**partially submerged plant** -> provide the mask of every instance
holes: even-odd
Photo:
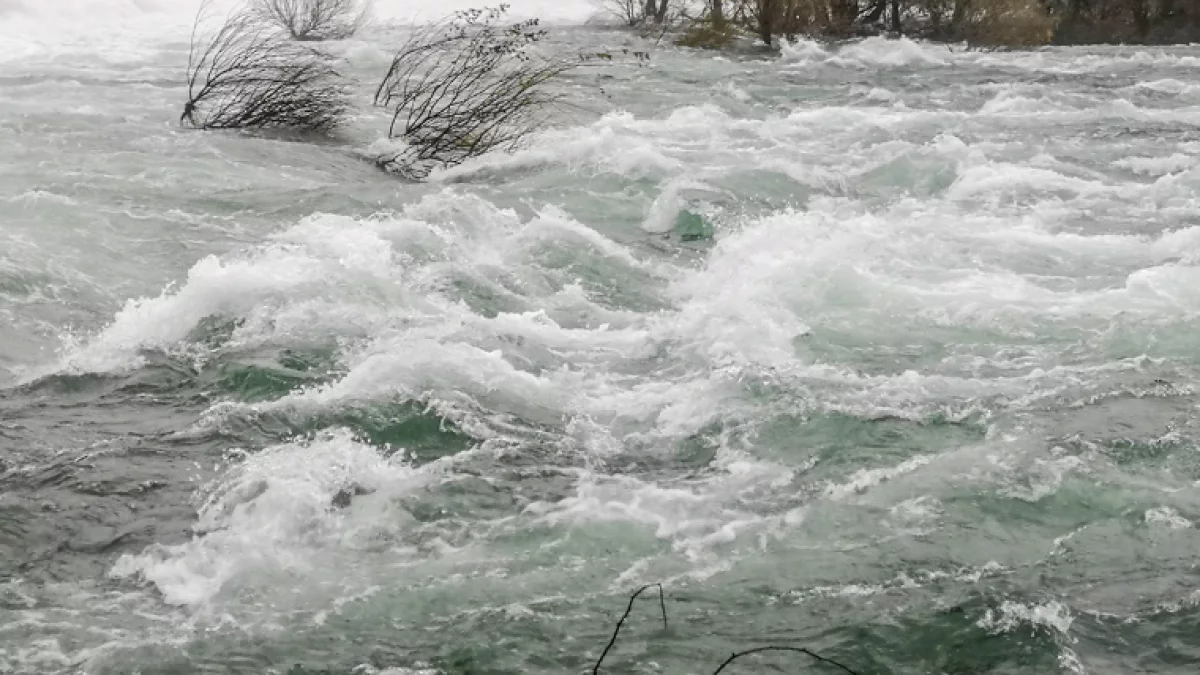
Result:
[[[387,136],[404,140],[405,147],[400,155],[381,158],[381,165],[419,179],[438,166],[453,166],[497,148],[511,148],[545,123],[547,109],[561,99],[561,94],[545,85],[574,67],[573,63],[543,56],[531,48],[547,36],[534,19],[501,26],[507,6],[496,8],[458,12],[449,19],[417,30],[396,54],[387,73],[376,91],[375,104],[389,108],[393,115]]]
[[[734,662],[749,656],[770,652],[779,652],[803,654],[817,662],[851,675],[860,675],[857,671],[838,661],[824,656],[807,648],[789,645],[764,645],[731,653],[716,669],[712,675],[719,675]],[[625,622],[631,614],[636,600],[647,590],[657,587],[664,633],[669,627],[665,599],[665,592],[661,583],[653,583],[642,586],[632,593],[628,601],[626,609],[615,625],[612,635],[592,668],[592,675],[600,675],[604,661],[616,643]]]
[[[728,47],[740,37],[741,33],[736,26],[727,22],[719,22],[713,21],[699,21],[688,27],[682,35],[674,41],[677,46],[702,49],[723,49]]]
[[[563,75],[586,63],[613,59],[610,53],[582,54],[570,57],[553,56],[538,48],[548,35],[535,19],[504,24],[507,6],[461,11],[444,20],[416,29],[397,52],[376,92],[375,103],[392,111],[388,138],[403,141],[400,149],[376,159],[381,167],[418,180],[436,168],[453,166],[496,149],[511,150],[546,124],[556,106],[564,101],[564,93],[553,86]],[[641,60],[646,55],[635,52],[630,54]]]
[[[969,46],[976,49],[1016,49],[1036,47],[1047,44],[1053,39],[1057,22],[1056,17],[1050,15],[1039,0],[990,0],[986,2],[959,0],[962,6],[959,17],[959,29]]]
[[[254,0],[253,10],[263,18],[278,25],[296,40],[307,41],[337,40],[350,38],[366,23],[369,13],[369,4],[364,0]]]
[[[196,18],[191,39],[187,72],[188,97],[180,118],[180,124],[203,129],[286,129],[325,134],[340,125],[349,107],[346,90],[329,54],[294,42],[252,10],[244,7],[228,16],[216,32],[207,36],[200,35],[207,6],[205,2]]]

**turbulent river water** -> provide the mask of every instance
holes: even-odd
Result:
[[[733,650],[768,644],[805,646],[864,673],[1195,673],[1200,659],[1198,372],[1200,368],[1200,49],[1123,47],[1000,54],[875,39],[839,47],[802,42],[768,58],[657,48],[648,66],[615,65],[576,74],[567,116],[514,155],[495,155],[413,185],[379,173],[362,155],[384,130],[384,116],[364,105],[341,141],[317,143],[178,129],[187,35],[164,30],[132,41],[84,40],[6,54],[0,78],[0,673],[580,673],[591,668],[634,588],[661,581],[670,622],[663,630],[657,599],[640,600],[606,663],[609,673],[710,673]],[[379,28],[340,46],[365,98],[396,36]],[[768,654],[736,663],[737,672],[837,672],[793,654]],[[646,45],[623,33],[581,27],[557,30],[559,44]],[[681,208],[704,215],[714,239],[685,241],[671,227]]]

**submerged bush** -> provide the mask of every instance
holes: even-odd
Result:
[[[1056,22],[1039,0],[974,0],[967,3],[960,17],[960,30],[964,38],[971,47],[999,49],[1036,47],[1050,43],[1054,38]]]
[[[740,31],[732,25],[727,23],[718,24],[712,21],[696,22],[686,30],[675,42],[677,46],[705,49],[720,49],[728,47],[740,36]]]
[[[417,29],[397,52],[375,94],[375,103],[393,112],[387,138],[402,141],[394,150],[376,159],[381,167],[418,180],[436,168],[453,166],[496,149],[512,149],[547,122],[555,105],[563,101],[563,93],[553,86],[561,76],[587,62],[612,59],[612,55],[602,53],[563,58],[549,55],[537,47],[548,36],[535,19],[505,25],[506,5],[493,8],[461,11],[442,21]]]
[[[322,133],[330,132],[341,123],[349,107],[347,93],[330,55],[294,42],[256,13],[245,8],[230,14],[216,32],[206,37],[200,35],[205,13],[203,7],[195,22],[190,45],[187,73],[188,96],[180,118],[181,124],[204,129],[284,129]]]
[[[296,40],[307,41],[337,40],[350,38],[366,23],[369,7],[365,0],[254,0],[253,10],[264,19],[276,24]]]

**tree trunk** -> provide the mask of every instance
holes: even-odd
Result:
[[[840,28],[849,28],[858,19],[859,11],[858,0],[836,0],[831,4],[832,18],[835,24]]]
[[[1139,39],[1145,43],[1150,33],[1150,13],[1147,4],[1147,0],[1133,0],[1131,3],[1131,9],[1133,16],[1134,23]]]
[[[668,0],[659,0],[659,5],[657,13],[655,15],[655,21],[660,24],[665,21],[668,9]]]
[[[657,12],[656,7],[656,0],[646,0],[643,17],[643,21],[648,21],[653,19]]]
[[[891,15],[892,31],[898,35],[902,34],[900,15],[900,4],[899,0],[892,0],[892,11]]]
[[[864,23],[872,24],[878,22],[883,17],[887,7],[887,0],[876,0],[876,1],[870,12],[864,19]]]
[[[725,23],[723,0],[712,0],[712,5],[710,15],[711,22],[715,28],[723,28]]]
[[[767,46],[771,46],[773,34],[773,26],[775,15],[775,5],[778,0],[758,0],[759,14],[758,20],[760,37]]]
[[[955,0],[951,21],[952,27],[957,31],[961,29],[963,23],[966,19],[967,13],[970,8],[970,0]]]

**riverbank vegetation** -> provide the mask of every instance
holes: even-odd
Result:
[[[782,39],[811,38],[842,39],[884,34],[950,42],[963,42],[981,48],[1025,48],[1047,44],[1120,43],[1174,43],[1200,40],[1200,4],[1190,0],[704,0],[703,7],[681,0],[597,0],[608,11],[629,26],[658,27],[676,16],[679,45],[723,48],[740,34],[756,37],[770,46]]]

